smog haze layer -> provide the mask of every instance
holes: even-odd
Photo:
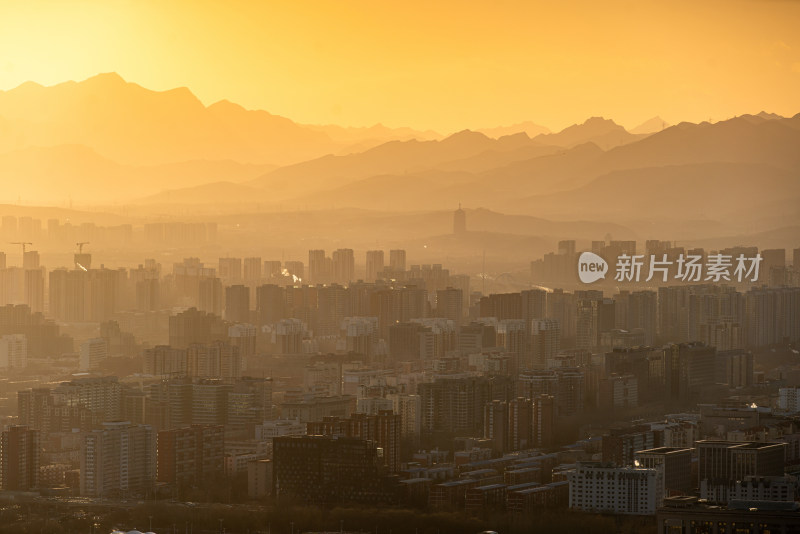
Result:
[[[800,0],[419,1],[0,0],[0,534],[159,533],[519,534],[800,531],[800,91]]]
[[[5,53],[0,71],[0,201],[9,215],[133,228],[131,246],[97,238],[110,266],[135,261],[149,245],[143,233],[146,224],[218,222],[223,240],[199,254],[246,253],[303,257],[309,248],[396,246],[418,251],[418,261],[501,259],[519,268],[566,238],[587,244],[594,239],[668,239],[685,245],[721,247],[756,241],[768,246],[794,246],[798,225],[800,42],[794,23],[800,16],[796,1],[675,3],[580,2],[566,6],[526,2],[479,4],[406,2],[401,5],[321,2],[308,6],[196,3],[3,2],[0,42]],[[51,240],[36,247],[69,266],[70,245]],[[451,213],[460,203],[466,211],[469,233],[454,239]],[[154,253],[191,254],[191,248],[173,244]]]

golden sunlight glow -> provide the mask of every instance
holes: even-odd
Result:
[[[631,2],[615,0],[602,2],[279,2],[3,1],[0,8],[0,89],[9,89],[29,80],[48,85],[71,79],[81,80],[102,72],[116,71],[126,79],[155,90],[187,86],[207,105],[223,98],[306,123],[356,125],[383,124],[450,131],[531,120],[557,130],[596,114],[609,117],[630,128],[657,113],[668,121],[721,119],[762,110],[788,115],[797,114],[800,89],[800,2],[742,0]]]

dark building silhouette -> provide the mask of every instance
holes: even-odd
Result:
[[[39,431],[23,425],[13,425],[3,432],[0,438],[0,488],[7,491],[28,491],[38,487],[39,483],[40,445]]]
[[[11,334],[23,334],[27,337],[28,358],[43,358],[56,356],[73,351],[73,339],[66,335],[61,334],[59,326],[52,320],[46,319],[42,313],[33,313],[28,305],[9,305],[0,307],[0,336]]]
[[[389,411],[381,411],[375,415],[357,413],[345,419],[333,416],[326,417],[321,421],[307,423],[307,435],[339,436],[360,438],[372,441],[382,452],[379,462],[388,472],[396,472],[400,466],[399,447],[401,427],[400,416]]]
[[[706,388],[713,385],[716,379],[716,348],[707,346],[701,342],[674,344],[664,349],[665,357],[664,363],[665,389],[668,399],[677,402],[686,402],[700,394]]]
[[[736,481],[742,481],[748,476],[780,476],[784,474],[786,443],[772,443],[740,442],[717,440],[699,440],[697,444],[698,468],[698,482],[701,497],[706,499],[710,502],[727,503],[728,493]]]
[[[354,251],[351,249],[336,249],[332,255],[333,280],[339,283],[346,284],[350,282],[354,279],[355,264],[354,255]]]
[[[389,261],[389,267],[392,272],[404,272],[406,269],[406,251],[402,249],[396,249],[394,250],[390,250]]]
[[[279,501],[293,501],[321,505],[330,505],[340,503],[372,504],[395,502],[397,493],[395,479],[387,477],[383,474],[375,443],[367,439],[316,435],[307,436],[277,437],[273,439],[273,493]]]
[[[199,310],[218,316],[222,316],[224,295],[222,282],[219,278],[213,277],[199,279],[197,283],[198,291],[198,297],[197,301]]]
[[[257,323],[260,325],[274,324],[286,317],[286,296],[285,289],[280,286],[272,284],[265,284],[256,288],[256,311]]]
[[[222,474],[224,467],[224,430],[222,426],[213,426],[193,425],[189,427],[167,430],[162,430],[157,433],[157,481],[178,486],[198,484],[207,478]]]
[[[200,311],[194,308],[190,309],[169,318],[169,345],[176,348],[187,348],[194,343],[208,343],[219,340],[227,340],[228,324],[218,316]]]
[[[226,320],[235,323],[246,323],[250,322],[250,292],[248,287],[244,285],[234,285],[225,288],[225,314]]]

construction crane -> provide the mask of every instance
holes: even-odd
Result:
[[[82,249],[84,245],[90,244],[90,242],[86,241],[88,242],[77,242],[76,245],[79,249],[79,254],[82,254]]]
[[[32,243],[30,242],[10,242],[10,244],[20,245],[22,246],[23,256],[26,252],[26,246],[28,245],[32,245]]]

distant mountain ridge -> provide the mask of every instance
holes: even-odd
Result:
[[[712,124],[682,123],[636,141],[605,151],[592,142],[512,161],[496,159],[498,166],[470,171],[468,167],[448,168],[444,165],[409,173],[384,173],[297,197],[294,203],[314,207],[330,206],[375,207],[398,210],[431,209],[459,200],[468,206],[482,206],[501,211],[573,220],[584,217],[621,223],[658,216],[663,224],[697,218],[751,231],[753,221],[763,221],[766,215],[781,214],[783,226],[800,222],[800,115],[787,119],[769,119],[748,115]],[[481,151],[476,160],[485,160],[487,153]],[[507,152],[531,150],[530,145]]]
[[[589,142],[614,146],[631,142],[641,137],[628,134],[623,128],[612,121],[600,118],[592,118],[580,125],[574,125],[556,134],[541,134],[532,139],[524,132],[508,135],[494,139],[481,132],[466,130],[454,134],[438,141],[395,141],[383,144],[363,152],[341,156],[327,156],[275,170],[247,184],[269,189],[271,194],[283,199],[315,189],[321,191],[378,175],[405,174],[432,169],[471,170],[464,162],[474,158],[482,162],[475,164],[483,170],[520,160],[563,151],[563,147],[570,147]]]
[[[341,156],[330,155],[272,171],[248,184],[268,189],[272,195],[284,199],[316,189],[323,190],[373,176],[382,174],[415,172],[434,167],[439,164],[490,150],[510,150],[535,143],[526,135],[509,136],[494,140],[481,133],[464,130],[439,141],[391,141],[360,153]]]
[[[599,117],[591,117],[582,124],[572,125],[557,133],[543,134],[536,136],[534,140],[543,144],[560,146],[570,148],[588,142],[592,142],[605,150],[635,141],[643,137],[630,133],[612,120]]]
[[[649,134],[664,130],[671,125],[658,116],[656,116],[640,124],[634,128],[629,130],[631,134]]]
[[[349,138],[336,140],[322,129],[300,125],[288,119],[260,110],[248,110],[225,99],[205,107],[186,87],[162,91],[153,91],[126,81],[116,73],[103,73],[80,82],[70,81],[47,87],[29,81],[9,91],[0,91],[0,153],[34,146],[85,145],[107,158],[123,164],[152,165],[192,160],[231,160],[248,164],[288,164],[339,151],[349,145],[373,138],[374,132],[352,132]],[[383,140],[412,137],[416,132],[404,129],[395,135],[391,128],[381,128],[380,133]]]
[[[634,226],[655,216],[665,225],[697,221],[715,228],[724,225],[757,233],[773,227],[792,228],[800,223],[800,114],[787,118],[763,111],[713,123],[681,123],[669,126],[657,116],[629,131],[609,118],[593,117],[554,133],[529,121],[510,126],[461,131],[445,136],[435,132],[375,125],[367,128],[304,125],[262,110],[249,110],[226,99],[206,106],[186,88],[151,91],[111,73],[48,87],[29,82],[9,91],[0,91],[0,175],[4,184],[0,202],[36,201],[63,205],[71,199],[82,204],[132,203],[140,207],[184,206],[188,210],[235,211],[240,205],[312,209],[345,208],[393,211],[441,210],[458,204],[557,220],[586,218]]]
[[[120,164],[102,156],[92,149],[82,145],[60,145],[49,147],[29,147],[8,152],[0,152],[0,175],[3,179],[2,197],[4,201],[22,200],[27,203],[60,205],[73,199],[81,205],[110,202],[124,202],[141,196],[144,187],[153,192],[167,188],[177,189],[225,179],[236,181],[246,181],[275,167],[270,165],[243,164],[232,161],[213,161],[199,160],[160,165],[142,166]]]
[[[530,137],[534,137],[538,135],[552,133],[549,128],[536,124],[530,120],[512,125],[489,128],[483,128],[476,130],[492,138],[498,138],[509,135],[524,133]]]

